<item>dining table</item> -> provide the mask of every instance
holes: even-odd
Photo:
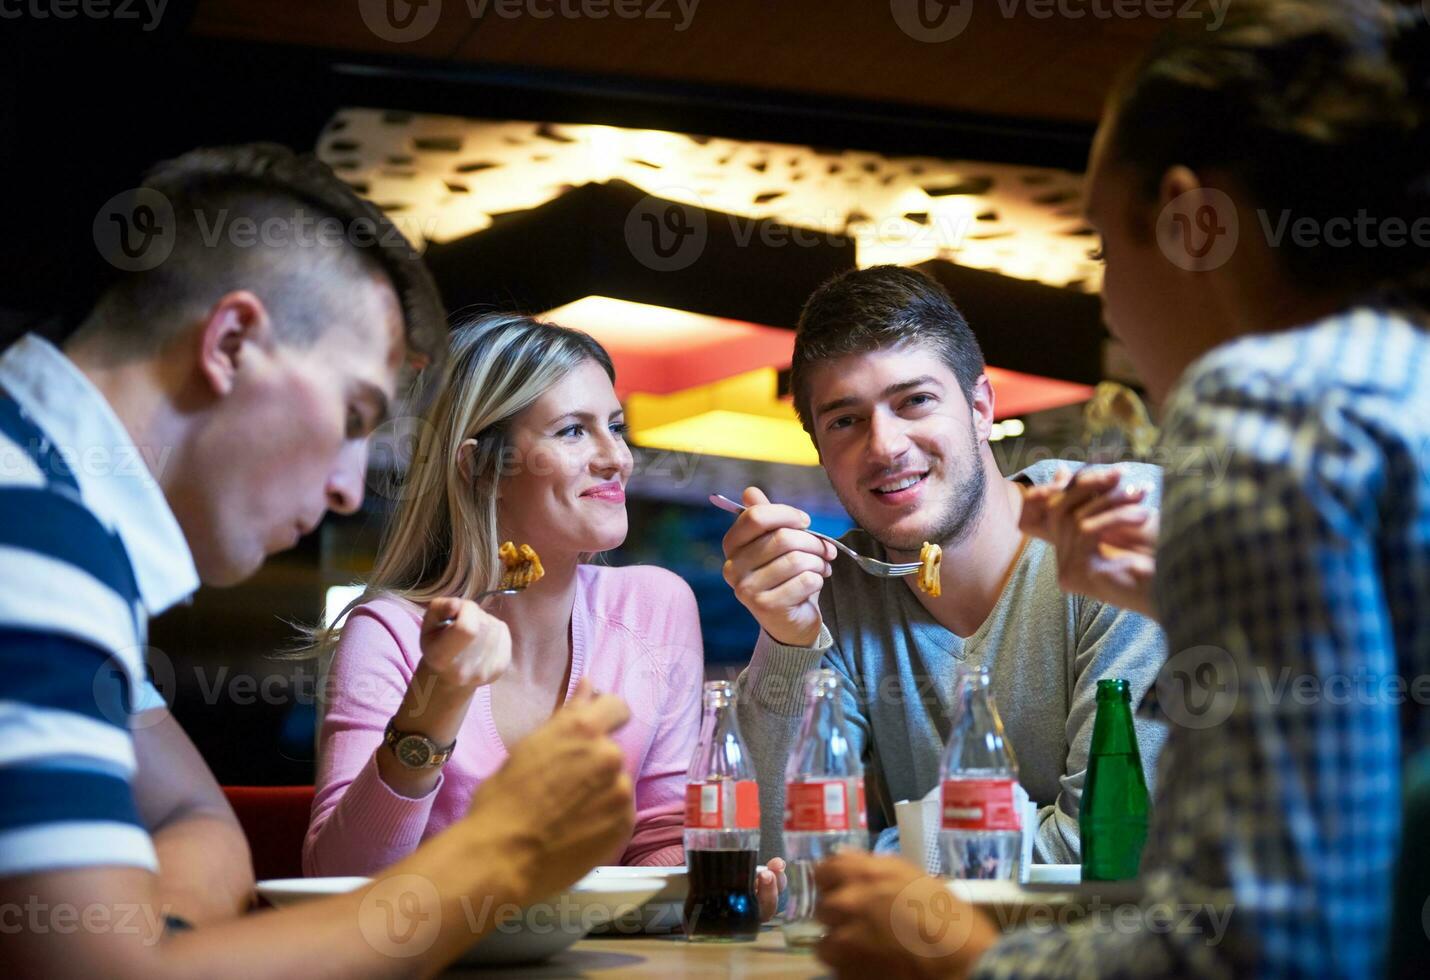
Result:
[[[588,936],[555,956],[540,963],[523,966],[452,967],[442,975],[448,978],[489,978],[506,977],[522,980],[557,978],[785,978],[792,980],[829,976],[829,971],[817,960],[809,948],[788,948],[778,925],[771,923],[764,925],[755,941],[733,942],[689,942],[682,934],[621,936]]]

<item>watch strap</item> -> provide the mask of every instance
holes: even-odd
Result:
[[[426,740],[433,748],[431,756],[425,765],[417,768],[432,769],[441,767],[449,760],[457,744],[457,739],[445,746],[439,746],[428,736],[421,732],[397,730],[394,719],[389,720],[384,730],[383,744],[393,751],[401,764],[408,765],[396,751],[397,744],[404,739],[413,736]]]

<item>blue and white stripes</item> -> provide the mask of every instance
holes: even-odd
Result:
[[[98,391],[58,350],[32,336],[17,343],[0,358],[0,876],[69,867],[120,865],[157,868],[153,844],[139,816],[132,788],[137,760],[129,720],[146,683],[144,656],[148,614],[159,611],[146,602],[140,582],[166,598],[188,594],[197,584],[187,546],[155,481],[105,472],[76,472],[70,462],[95,445],[110,453],[133,444]],[[147,565],[137,568],[125,539],[140,542]]]

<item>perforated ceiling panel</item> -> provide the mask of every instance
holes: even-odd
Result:
[[[1022,279],[1094,292],[1100,287],[1101,267],[1087,256],[1095,240],[1081,218],[1081,176],[1068,171],[920,157],[891,158],[876,153],[750,142],[603,126],[479,120],[356,108],[339,111],[320,139],[318,154],[361,192],[389,211],[416,243],[446,242],[489,228],[494,215],[537,207],[582,184],[622,179],[652,195],[706,208],[737,222],[768,218],[811,233],[844,235],[855,239],[860,266],[891,262],[910,266],[936,257]],[[754,232],[752,223],[735,234]]]

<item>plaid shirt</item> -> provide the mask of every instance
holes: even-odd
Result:
[[[1430,338],[1400,313],[1363,306],[1295,331],[1240,338],[1205,355],[1187,370],[1167,406],[1164,445],[1173,452],[1226,452],[1228,467],[1221,481],[1167,467],[1155,593],[1168,635],[1170,657],[1156,685],[1156,705],[1171,726],[1160,764],[1139,915],[1101,915],[1069,928],[1012,932],[977,964],[979,976],[1046,975],[1176,976],[1234,974],[1375,976],[1384,970],[1400,829],[1402,760],[1430,743]]]

